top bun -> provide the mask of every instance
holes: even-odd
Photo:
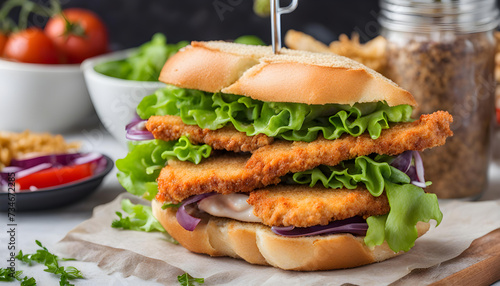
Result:
[[[167,61],[159,77],[160,81],[183,88],[196,89],[208,92],[221,92],[247,96],[258,100],[274,102],[292,102],[310,104],[328,104],[332,103],[352,105],[356,103],[386,101],[389,106],[405,104],[416,106],[416,102],[411,94],[380,74],[356,61],[335,54],[317,53],[296,50],[282,49],[279,54],[273,54],[271,46],[254,46],[218,41],[209,42],[192,42],[191,45],[181,50]]]

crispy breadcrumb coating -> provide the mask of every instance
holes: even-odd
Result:
[[[306,227],[318,225],[325,225],[334,220],[341,220],[356,216],[361,216],[365,218],[371,216],[382,215],[389,212],[390,207],[385,193],[378,197],[374,197],[365,188],[358,188],[353,190],[345,189],[328,189],[321,187],[312,187],[301,185],[278,185],[251,192],[247,202],[254,207],[254,215],[262,219],[263,223],[270,226],[287,226]]]
[[[255,136],[248,136],[243,132],[237,131],[233,126],[229,125],[217,130],[203,129],[195,125],[186,125],[179,116],[164,115],[166,116],[154,116],[150,117],[146,124],[146,128],[153,133],[154,137],[165,141],[171,141],[179,139],[182,135],[187,135],[193,144],[207,144],[217,150],[224,150],[236,152],[244,152],[253,151],[261,147],[272,144],[274,139],[263,134],[259,134]]]
[[[329,140],[321,138],[309,143],[305,142],[288,142],[280,141],[268,146],[262,147],[255,151],[245,167],[247,169],[252,169],[261,176],[263,183],[267,185],[274,181],[276,176],[282,176],[290,172],[294,173],[312,169],[320,165],[334,166],[342,161],[372,154],[397,155],[409,150],[421,151],[428,148],[444,145],[447,137],[454,135],[450,128],[453,118],[448,112],[440,111],[431,114],[421,116],[419,120],[409,123],[398,124],[388,129],[383,130],[379,138],[374,140],[366,133],[354,138],[346,134],[337,140]]]
[[[233,153],[219,156],[209,157],[200,164],[196,165],[190,162],[186,162],[175,160],[169,160],[167,166],[163,168],[158,178],[159,192],[155,198],[160,202],[168,201],[177,203],[193,195],[207,193],[215,191],[222,194],[226,194],[243,191],[246,192],[265,186],[259,182],[259,177],[251,174],[244,167],[250,156],[249,154],[237,154]],[[277,184],[279,179],[274,182]]]
[[[328,140],[321,138],[309,143],[305,142],[292,142],[278,141],[270,145],[258,149],[252,154],[229,154],[222,156],[214,156],[197,165],[187,162],[169,161],[169,165],[163,168],[158,179],[159,191],[156,199],[161,202],[167,201],[174,202],[179,202],[193,195],[214,192],[225,194],[237,192],[249,192],[270,185],[278,184],[283,176],[289,173],[294,173],[309,170],[321,165],[335,166],[342,161],[374,153],[392,155],[397,155],[408,150],[422,150],[444,144],[447,137],[452,135],[450,128],[452,117],[448,112],[439,111],[429,115],[423,115],[416,122],[399,124],[383,131],[378,139],[373,140],[367,133],[357,137],[345,135],[335,140]]]

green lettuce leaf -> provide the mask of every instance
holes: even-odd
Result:
[[[196,164],[200,163],[203,158],[208,158],[212,150],[209,145],[194,145],[190,143],[187,137],[183,136],[177,141],[167,141],[158,140],[136,141],[132,142],[129,146],[130,150],[125,158],[117,160],[116,164],[118,171],[117,176],[120,183],[128,192],[146,199],[151,200],[155,197],[158,191],[158,185],[156,181],[159,175],[161,170],[166,164],[168,160],[173,158],[184,161],[190,161]]]
[[[377,197],[381,195],[384,190],[386,180],[396,183],[410,183],[410,178],[404,173],[390,165],[386,160],[393,160],[386,157],[379,157],[372,159],[366,156],[362,156],[355,159],[342,162],[336,166],[322,166],[306,171],[293,174],[292,178],[295,183],[303,184],[307,184],[311,187],[315,186],[320,181],[325,188],[331,188],[336,189],[340,188],[355,189],[359,183],[363,183],[371,194]],[[379,162],[376,161],[378,158]]]
[[[292,176],[294,183],[308,184],[312,187],[321,182],[325,188],[342,188],[355,189],[359,183],[364,184],[369,192],[374,196],[379,197],[385,190],[390,206],[390,210],[388,214],[380,216],[373,216],[366,218],[369,227],[364,242],[369,246],[381,245],[385,239],[393,251],[407,251],[413,246],[418,236],[416,226],[418,221],[428,222],[432,218],[439,224],[443,218],[439,206],[436,194],[428,194],[421,188],[409,183],[410,179],[406,174],[391,166],[392,158],[388,156],[376,156],[373,160],[365,155],[352,160],[345,161],[334,167],[324,166],[303,172],[297,173]]]
[[[159,222],[154,217],[152,213],[152,207],[139,204],[133,204],[129,199],[125,199],[121,201],[121,208],[130,216],[125,217],[119,212],[115,213],[118,215],[119,219],[112,222],[112,227],[138,231],[150,232],[154,231],[165,232],[165,230]]]
[[[347,133],[353,136],[358,136],[368,131],[372,139],[378,138],[382,130],[389,128],[389,122],[406,122],[411,121],[412,106],[402,105],[390,107],[385,102],[355,104],[354,106],[337,104],[317,105],[311,105],[296,103],[265,102],[237,95],[218,93],[211,93],[168,86],[144,98],[137,108],[137,112],[141,118],[146,119],[154,115],[176,115],[181,117],[184,123],[214,130],[221,128],[230,123],[239,131],[244,132],[249,136],[261,134],[293,141],[314,141],[321,132],[325,138],[331,140],[339,138],[342,134]]]
[[[386,182],[386,192],[391,210],[388,214],[381,216],[374,216],[366,218],[369,227],[364,241],[369,246],[380,245],[385,240],[394,252],[407,251],[413,247],[418,236],[416,225],[418,221],[429,222],[430,219],[434,219],[438,226],[442,220],[443,215],[439,208],[437,197],[435,194],[426,193],[420,188],[411,184],[398,185],[390,182]]]
[[[153,35],[152,40],[142,45],[131,55],[127,58],[122,60],[106,62],[95,66],[94,69],[100,73],[109,76],[123,79],[139,81],[158,81],[159,75],[163,66],[168,58],[169,58],[180,49],[188,44],[188,42],[183,41],[176,44],[167,44],[167,39],[163,34],[159,33]]]
[[[182,161],[189,161],[193,163],[198,164],[202,161],[203,158],[208,158],[212,151],[212,147],[206,144],[202,145],[193,145],[186,136],[182,136],[173,146],[171,149],[166,150],[161,154],[162,158],[171,159],[176,159]]]

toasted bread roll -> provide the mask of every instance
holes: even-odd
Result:
[[[179,52],[167,61],[160,75],[160,81],[180,87],[201,90],[209,92],[222,92],[246,96],[263,101],[284,102],[292,102],[310,104],[324,104],[335,103],[352,105],[356,103],[385,101],[391,106],[403,104],[417,105],[412,95],[393,82],[371,69],[359,63],[344,57],[333,54],[325,54],[294,50],[282,49],[279,54],[273,54],[270,47],[254,46],[216,41],[212,42],[194,42]]]
[[[217,92],[236,81],[242,74],[246,70],[259,62],[254,57],[223,52],[206,48],[193,43],[192,45],[185,48],[169,59],[164,66],[160,75],[159,80],[163,82],[175,85],[179,87],[202,90],[209,92]]]
[[[252,264],[269,265],[287,270],[308,271],[337,269],[355,267],[385,260],[402,253],[395,253],[388,247],[387,243],[371,248],[365,245],[363,236],[354,236],[350,234],[340,234],[292,238],[276,235],[268,227],[258,223],[248,223],[205,215],[195,230],[191,232],[184,229],[177,222],[175,209],[161,210],[162,204],[153,199],[152,206],[154,215],[166,230],[170,234],[184,247],[193,252],[207,254],[213,256],[228,256],[244,260]],[[419,237],[429,230],[429,223],[418,222],[417,227]]]

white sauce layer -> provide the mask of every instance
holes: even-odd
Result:
[[[211,196],[200,201],[198,204],[198,208],[214,216],[219,217],[225,217],[230,218],[241,221],[248,222],[262,222],[260,218],[256,217],[253,213],[253,207],[246,202],[249,196],[245,194],[232,193],[232,194],[224,195],[218,194]]]

